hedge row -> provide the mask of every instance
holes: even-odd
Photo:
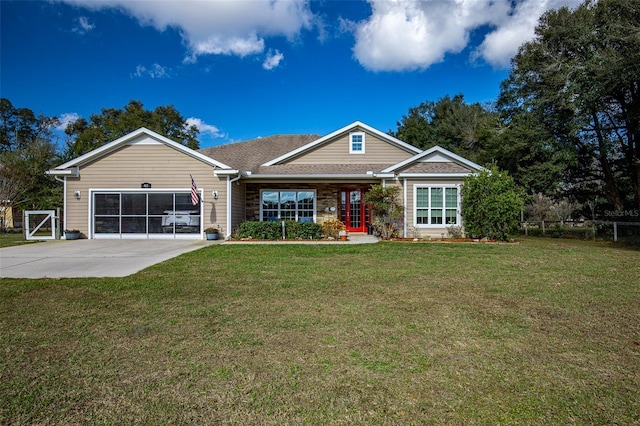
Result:
[[[238,238],[244,239],[249,238],[261,240],[278,240],[282,239],[282,225],[281,221],[268,222],[258,221],[250,221],[241,223],[238,229]],[[285,239],[302,239],[306,240],[322,238],[322,225],[310,222],[285,221]]]

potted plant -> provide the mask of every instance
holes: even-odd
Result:
[[[348,232],[345,230],[340,230],[338,234],[341,241],[347,241],[348,236]]]
[[[216,227],[210,227],[205,229],[206,239],[209,240],[218,240],[219,238],[219,234],[220,230]]]
[[[76,240],[80,238],[80,231],[75,229],[71,230],[65,230],[64,232],[66,241],[67,240]]]

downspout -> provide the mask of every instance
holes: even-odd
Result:
[[[227,176],[227,230],[226,234],[225,239],[229,239],[231,237],[232,219],[232,199],[233,201],[232,194],[232,184],[237,181],[241,178],[241,173],[239,172],[237,177],[231,179],[230,176]]]
[[[407,178],[404,178],[403,183],[403,202],[404,208],[403,233],[403,237],[407,238],[407,184]]]

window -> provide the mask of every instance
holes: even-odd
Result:
[[[459,225],[458,212],[458,187],[439,187],[415,186],[415,222],[416,226],[425,225]]]
[[[350,154],[365,154],[365,134],[362,132],[355,132],[349,134],[350,140],[350,148],[349,150]]]
[[[261,221],[293,220],[304,222],[313,222],[315,211],[315,192],[308,190],[284,190],[280,191],[270,190],[261,191]]]

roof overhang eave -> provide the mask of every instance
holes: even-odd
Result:
[[[248,179],[372,179],[376,180],[388,176],[384,175],[382,176],[378,174],[255,174],[253,173],[242,177]],[[392,173],[389,177],[393,177]]]
[[[79,177],[79,168],[77,167],[71,167],[73,168],[59,169],[53,169],[45,171],[45,175],[60,176]]]
[[[397,178],[427,178],[431,179],[435,178],[439,179],[456,178],[463,178],[473,173],[474,172],[466,172],[464,173],[399,173]]]
[[[239,170],[235,169],[215,169],[214,171],[214,175],[219,176],[232,176],[240,174]]]

